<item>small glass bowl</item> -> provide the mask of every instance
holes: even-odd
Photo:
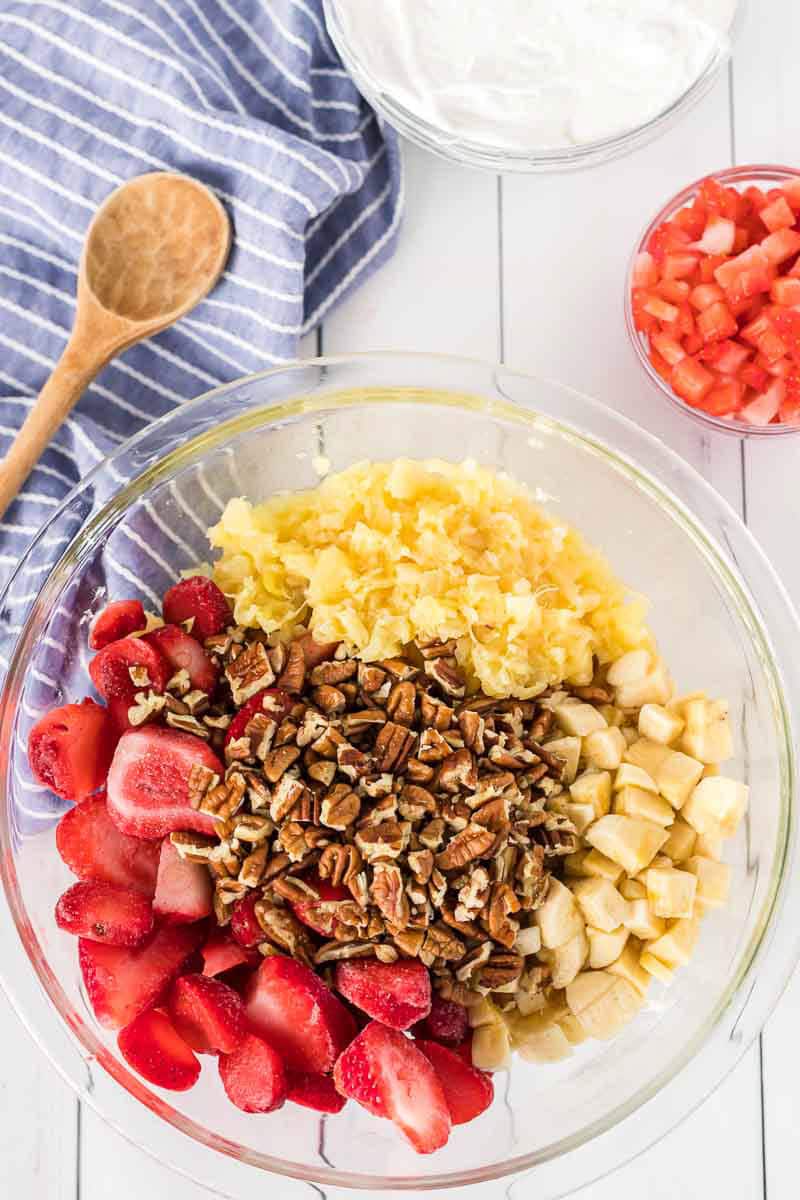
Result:
[[[359,90],[377,112],[404,137],[443,158],[494,172],[554,173],[591,167],[623,156],[646,144],[667,130],[708,92],[726,63],[745,22],[748,7],[747,0],[739,0],[726,39],[721,40],[716,52],[693,84],[667,108],[645,123],[613,137],[561,148],[532,148],[521,152],[487,142],[467,139],[427,121],[407,108],[374,77],[369,67],[354,50],[339,19],[337,0],[322,0],[326,25],[337,51]]]
[[[741,437],[788,436],[800,433],[800,425],[753,425],[731,418],[714,416],[688,404],[672,390],[654,368],[649,357],[648,337],[636,328],[632,305],[632,284],[634,267],[638,254],[644,251],[655,229],[693,201],[700,186],[705,179],[712,178],[724,186],[737,186],[741,191],[749,186],[768,188],[799,178],[800,171],[783,166],[764,164],[755,164],[735,167],[716,172],[710,172],[686,187],[667,203],[648,225],[635,245],[626,277],[624,305],[626,326],[633,347],[637,357],[654,386],[678,409],[706,427]]]

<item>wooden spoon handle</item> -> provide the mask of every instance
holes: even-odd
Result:
[[[81,352],[70,342],[44,386],[6,455],[0,464],[0,518],[19,493],[32,468],[48,445],[55,433],[102,365],[95,356]]]

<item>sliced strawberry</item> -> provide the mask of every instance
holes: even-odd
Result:
[[[255,906],[259,898],[258,893],[252,892],[236,902],[234,906],[230,926],[230,931],[237,944],[244,948],[252,948],[264,941],[265,935],[255,915]]]
[[[764,392],[751,401],[740,410],[738,415],[741,420],[752,425],[768,425],[778,413],[785,396],[785,382],[781,379],[775,379]]]
[[[200,925],[159,928],[143,945],[133,949],[107,945],[81,938],[79,942],[79,960],[85,986],[95,1014],[100,1023],[109,1028],[120,1028],[128,1024],[139,1014],[156,1002],[203,939],[205,929]]]
[[[228,930],[215,926],[201,950],[203,962],[203,974],[209,977],[216,976],[243,965],[256,966],[262,961],[261,956],[257,951],[248,951],[235,941]]]
[[[287,1099],[297,1104],[320,1112],[332,1114],[340,1112],[346,1104],[345,1098],[338,1092],[331,1076],[315,1074],[295,1074],[290,1074],[288,1088]]]
[[[352,895],[348,889],[320,879],[316,875],[306,880],[317,891],[318,898],[292,902],[290,906],[296,917],[319,934],[328,939],[332,938],[336,923],[335,910],[329,906],[352,899]]]
[[[340,642],[323,643],[317,642],[310,632],[298,639],[303,652],[306,669],[310,672],[317,664],[333,659]]]
[[[166,1014],[156,1009],[150,1009],[136,1017],[118,1036],[118,1046],[122,1055],[132,1068],[154,1085],[174,1091],[186,1091],[196,1083],[200,1073],[200,1063],[189,1046],[176,1030]]]
[[[467,1009],[457,1002],[445,999],[434,991],[431,998],[431,1009],[427,1016],[413,1027],[412,1032],[416,1038],[430,1039],[454,1047],[462,1043],[467,1035],[469,1027]]]
[[[155,843],[128,836],[119,830],[109,814],[104,794],[89,798],[63,815],[56,829],[56,845],[61,858],[75,875],[84,880],[95,880],[135,889],[147,897],[154,896],[159,856],[159,846]]]
[[[713,303],[698,314],[697,325],[705,344],[732,338],[738,331],[737,321],[727,305],[722,300]]]
[[[97,613],[90,625],[88,644],[92,650],[100,650],[111,643],[146,628],[147,621],[142,604],[137,600],[121,600],[109,604]]]
[[[430,978],[427,968],[418,960],[409,960],[388,964],[371,959],[343,961],[336,964],[336,988],[352,1003],[373,1018],[394,1029],[405,1030],[428,1015],[432,1004]]]
[[[82,801],[104,784],[118,736],[108,711],[88,698],[80,704],[70,704],[51,710],[33,726],[28,739],[29,764],[35,777],[59,796],[72,801]]]
[[[210,915],[212,908],[213,887],[210,875],[206,865],[183,860],[169,839],[165,838],[161,845],[157,881],[153,906],[155,914],[169,924],[190,923]]]
[[[392,1120],[419,1153],[430,1153],[444,1146],[448,1139],[451,1126],[451,1117],[442,1085],[432,1065],[415,1044],[399,1032],[373,1021],[363,1030],[337,1060],[334,1071],[334,1080],[337,1088],[343,1095],[356,1100],[375,1115],[385,1115]]]
[[[162,604],[164,618],[167,623],[179,625],[191,620],[191,634],[201,641],[221,632],[234,622],[233,614],[223,593],[212,580],[199,575],[182,580],[165,593]]]
[[[279,724],[291,708],[293,703],[292,699],[288,692],[278,688],[268,688],[259,692],[244,704],[234,717],[226,731],[225,746],[232,740],[243,736],[249,722],[256,713],[265,712]]]
[[[210,695],[215,689],[218,679],[219,672],[217,667],[207,655],[199,641],[188,634],[179,625],[169,624],[153,630],[142,639],[155,647],[169,665],[173,674],[183,669],[187,671],[193,689],[197,689]]]
[[[229,1054],[221,1055],[219,1061],[219,1073],[227,1096],[235,1106],[248,1113],[268,1113],[282,1107],[287,1095],[287,1077],[283,1061],[275,1049],[258,1035],[247,1034],[236,1050]]]
[[[451,1047],[454,1053],[458,1055],[467,1065],[472,1066],[472,1030],[469,1030],[462,1042],[455,1046]]]
[[[714,375],[693,358],[687,356],[673,367],[672,374],[672,386],[675,392],[690,405],[698,406],[714,385],[715,381]]]
[[[194,765],[206,767],[219,777],[225,773],[223,765],[205,742],[191,734],[168,728],[149,726],[128,731],[121,738],[115,752],[108,775],[107,794],[109,812],[122,832],[145,838],[163,838],[172,831],[183,830],[214,834],[214,821],[210,814],[193,809],[190,805],[188,783]]]
[[[98,881],[82,881],[73,885],[60,897],[55,910],[56,923],[62,930],[93,941],[112,945],[133,947],[144,941],[153,929],[153,909],[150,900],[139,892]]]
[[[188,1044],[198,1053],[231,1053],[239,1046],[248,1031],[243,1003],[238,993],[221,981],[204,975],[188,974],[176,979],[169,996],[168,1007],[175,1027]]]
[[[170,676],[169,667],[162,655],[144,638],[125,637],[107,645],[92,658],[89,664],[89,673],[96,688],[105,700],[132,698],[137,691],[152,689],[162,693]],[[130,673],[135,667],[146,671],[149,683],[135,684]]]
[[[771,234],[782,229],[794,227],[796,217],[785,196],[781,195],[776,199],[762,208],[759,215],[761,220]]]
[[[487,1109],[494,1099],[494,1088],[490,1075],[464,1062],[459,1054],[434,1041],[417,1040],[415,1044],[432,1064],[440,1081],[450,1113],[453,1125],[468,1123]]]
[[[255,1032],[269,1040],[283,1058],[290,1069],[305,1073],[326,1073],[331,1070],[337,1057],[355,1034],[356,1026],[351,1014],[310,968],[292,959],[276,956],[264,960],[249,985],[245,997],[245,1005],[248,1019]]]

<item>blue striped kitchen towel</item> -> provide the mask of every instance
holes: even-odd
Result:
[[[393,252],[402,208],[402,182],[396,139],[373,114],[342,67],[323,25],[321,0],[4,0],[0,5],[0,449],[2,453],[62,350],[73,318],[76,271],[83,235],[94,209],[114,187],[135,174],[163,169],[187,172],[213,187],[235,223],[234,247],[224,276],[213,294],[174,328],[131,350],[105,370],[88,390],[0,525],[0,584],[7,577],[31,538],[70,487],[119,442],[180,402],[217,384],[295,357],[299,337]]]

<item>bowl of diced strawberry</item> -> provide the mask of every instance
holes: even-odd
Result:
[[[663,208],[647,228],[634,252],[626,286],[626,320],[635,351],[653,383],[679,408],[715,428],[744,435],[773,435],[800,431],[800,172],[781,167],[747,166],[715,173],[689,185]]]

